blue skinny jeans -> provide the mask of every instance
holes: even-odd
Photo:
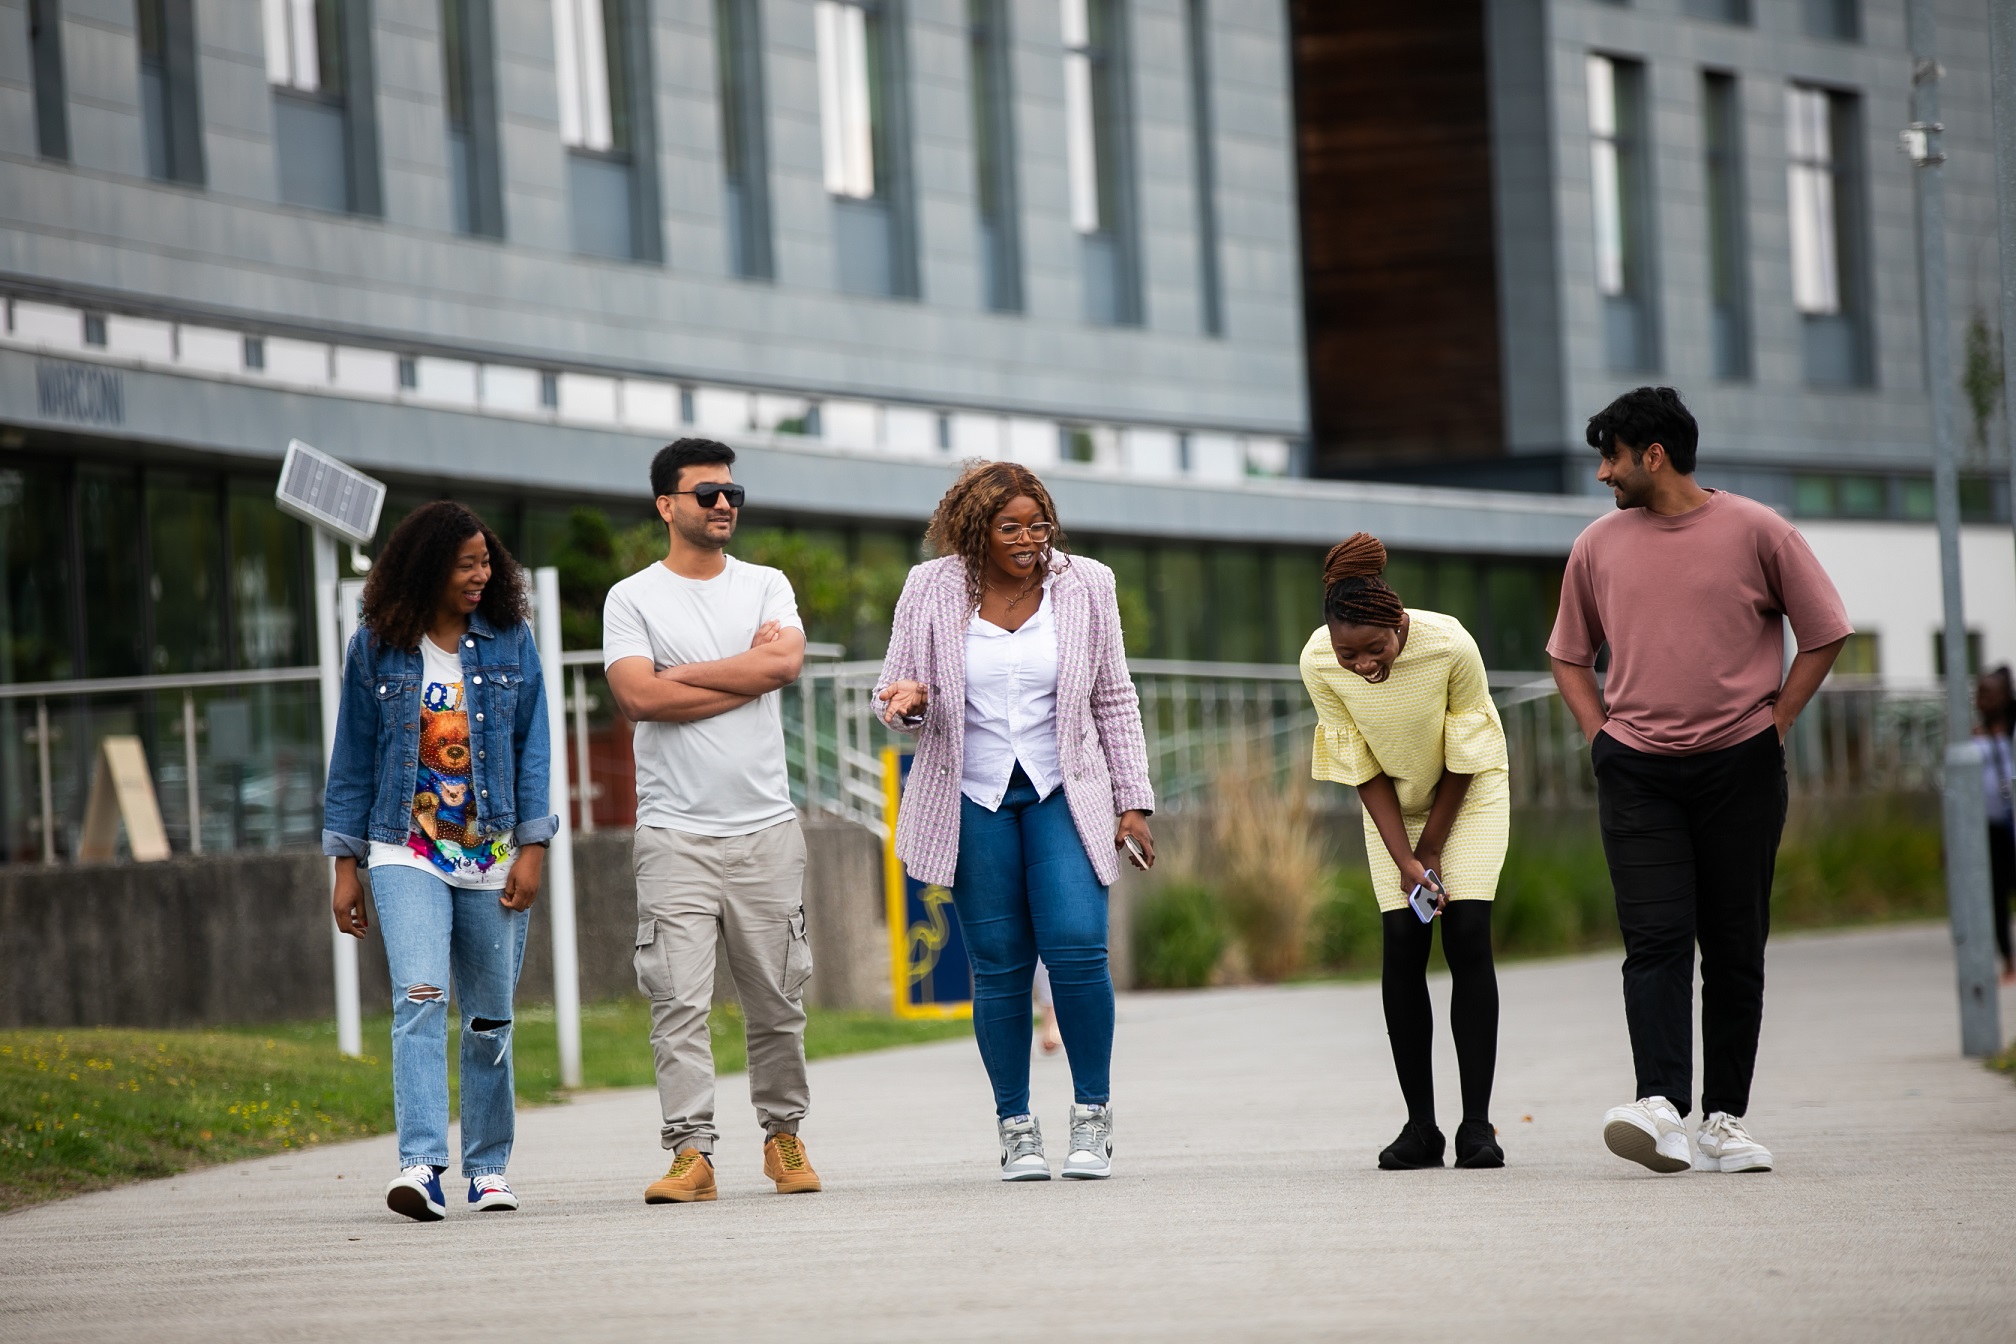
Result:
[[[1058,1022],[1072,1072],[1075,1101],[1082,1105],[1108,1103],[1116,1002],[1108,963],[1108,889],[1098,881],[1075,825],[1061,786],[1043,801],[1018,766],[998,810],[991,812],[962,796],[959,853],[952,891],[974,977],[973,1021],[977,1044],[994,1090],[999,1118],[1028,1114],[1033,978],[1038,955],[1049,970]]]
[[[463,1176],[469,1178],[505,1172],[515,1135],[514,1076],[512,1053],[513,997],[523,958],[530,913],[503,909],[500,891],[460,888],[415,868],[390,866],[371,871],[371,888],[389,964],[393,1003],[392,1052],[395,1113],[401,1168],[422,1163],[444,1170],[449,1166],[446,1031],[450,984],[461,1016],[460,1071]]]

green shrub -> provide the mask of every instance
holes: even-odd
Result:
[[[1382,945],[1381,916],[1364,873],[1341,870],[1332,874],[1328,892],[1313,911],[1310,923],[1310,962],[1326,972],[1342,972],[1375,969],[1380,965]]]
[[[1147,897],[1135,911],[1133,928],[1136,976],[1143,986],[1155,988],[1192,988],[1207,985],[1228,944],[1226,919],[1212,891],[1196,883],[1172,882]]]

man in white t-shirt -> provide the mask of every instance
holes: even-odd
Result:
[[[806,851],[787,781],[779,692],[800,674],[806,642],[789,582],[779,570],[743,563],[723,553],[736,525],[744,490],[732,482],[733,449],[710,440],[687,437],[659,451],[650,469],[657,510],[668,526],[667,557],[612,587],[605,603],[603,648],[610,689],[621,712],[634,722],[638,802],[634,857],[639,911],[635,959],[640,989],[651,999],[655,1069],[663,1116],[661,1143],[676,1154],[670,1171],[645,1192],[648,1204],[714,1200],[714,1077],[708,1023],[718,946],[725,950],[744,1012],[751,1096],[766,1134],[763,1169],[782,1194],[821,1189],[797,1133],[809,1102],[803,1043],[803,990],[812,967],[801,898]]]

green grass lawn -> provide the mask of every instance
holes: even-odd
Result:
[[[0,1211],[225,1161],[386,1132],[393,1128],[388,1014],[364,1021],[365,1057],[347,1060],[336,1053],[333,1021],[246,1029],[180,1030],[81,1029],[0,1031]],[[583,1076],[588,1088],[648,1085],[653,1081],[647,1002],[628,999],[582,1009]],[[967,1035],[965,1022],[907,1022],[876,1014],[811,1009],[805,1048],[812,1059]],[[549,1005],[522,1005],[515,1034],[516,1086],[521,1103],[561,1101],[554,1016]],[[740,1015],[733,1005],[716,1008],[710,1024],[718,1072],[741,1072],[746,1064]],[[456,1054],[451,1021],[450,1071]]]

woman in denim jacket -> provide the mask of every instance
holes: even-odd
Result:
[[[503,1178],[513,1140],[512,1002],[547,843],[558,827],[548,808],[549,741],[540,664],[527,617],[523,572],[477,515],[449,500],[416,509],[392,532],[366,581],[361,623],[347,650],[335,744],[325,796],[324,852],[336,858],[332,906],[339,931],[362,939],[368,927],[358,861],[369,865],[393,988],[392,1058],[401,1172],[386,1189],[390,1209],[423,1222],[446,1216],[439,1175],[447,1166],[446,991],[452,979],[461,1015],[462,1165],[474,1211],[511,1210],[518,1202]]]

